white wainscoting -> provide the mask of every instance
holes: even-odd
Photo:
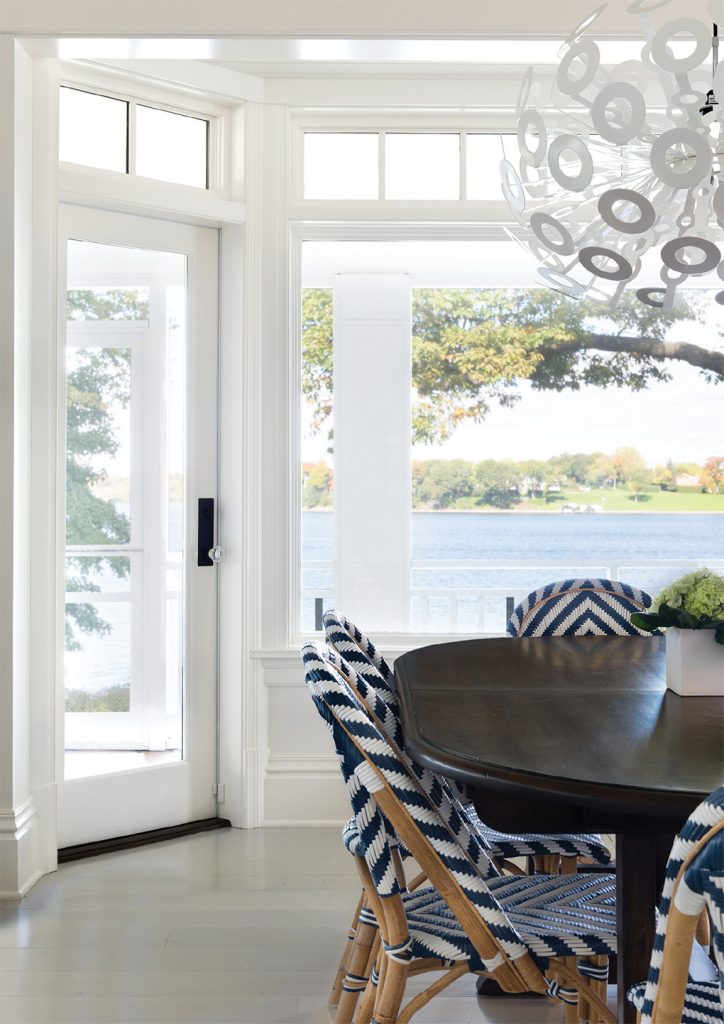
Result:
[[[267,701],[268,756],[263,781],[262,826],[312,825],[342,825],[351,813],[329,733],[313,704],[306,686],[300,656],[295,652],[258,655],[262,665],[263,686]]]

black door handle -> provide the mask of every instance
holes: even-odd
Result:
[[[198,530],[197,565],[201,567],[212,567],[215,563],[209,555],[210,550],[214,547],[214,498],[198,498]]]

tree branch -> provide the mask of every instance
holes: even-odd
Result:
[[[587,334],[582,338],[569,342],[554,344],[546,349],[552,354],[559,352],[573,352],[583,350],[596,350],[624,354],[632,353],[659,359],[672,359],[687,363],[718,375],[724,378],[724,351],[714,351],[688,342],[666,341],[656,339],[627,336],[614,336],[598,334]]]

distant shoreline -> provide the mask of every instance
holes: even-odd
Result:
[[[708,510],[687,510],[683,511],[655,509],[632,509],[613,511],[604,510],[599,512],[587,513],[563,513],[561,509],[497,509],[487,508],[485,509],[412,509],[412,513],[425,514],[433,514],[484,515],[488,514],[517,515],[527,514],[540,515],[555,515],[594,518],[598,516],[617,515],[639,515],[643,514],[676,516],[691,515],[701,515],[724,516],[724,511]],[[302,512],[317,513],[332,513],[334,508],[303,508]]]

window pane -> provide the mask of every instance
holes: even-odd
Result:
[[[133,769],[147,762],[181,760],[184,668],[184,540],[186,353],[186,255],[71,239],[68,244],[66,387],[66,599],[65,611],[66,778]]]
[[[61,87],[59,105],[59,160],[126,173],[128,169],[127,162],[128,102],[67,87]]]
[[[202,188],[207,188],[207,120],[138,105],[136,109],[136,144],[135,173],[142,176]]]
[[[385,198],[408,200],[426,199],[435,200],[454,200],[459,198],[460,135],[454,134],[387,134],[385,138]]]
[[[65,712],[129,712],[131,696],[131,602],[111,602],[75,603],[69,600],[66,604],[66,637],[64,666],[65,686]]]
[[[314,597],[339,608],[371,636],[388,631],[489,633],[504,631],[510,598],[516,603],[544,583],[566,578],[598,576],[622,580],[656,595],[665,584],[700,565],[724,573],[724,463],[717,439],[724,436],[724,409],[717,385],[724,373],[707,377],[683,358],[653,364],[644,359],[635,338],[656,336],[719,353],[721,321],[714,275],[697,288],[681,289],[674,310],[653,312],[627,293],[618,308],[570,300],[536,284],[511,242],[365,242],[305,243],[303,261],[303,392],[302,629],[314,629]],[[377,575],[390,592],[402,576],[407,586],[395,610],[375,620],[368,569],[401,522],[409,524],[409,549],[403,569]],[[346,276],[411,279],[412,325],[405,339],[392,329],[392,308],[378,279],[367,305],[343,306]],[[359,406],[373,422],[381,404],[400,407],[410,399],[413,415],[380,440],[373,430],[346,433],[341,397],[352,372]],[[350,471],[379,501],[353,539],[346,530],[358,507],[347,499]],[[382,476],[400,442],[408,444],[411,485],[399,494]],[[370,344],[368,309],[375,309],[375,330],[389,342],[387,349]],[[411,358],[393,365],[387,351],[411,342]],[[363,353],[366,369],[355,377],[350,368],[355,351]],[[612,356],[600,338],[627,342]],[[375,456],[379,470],[361,469]]]
[[[500,162],[505,156],[501,142],[501,136],[497,134],[488,134],[472,135],[468,134],[466,142],[467,150],[467,199],[476,200],[502,200],[500,168]]]
[[[128,348],[70,347],[66,355],[67,420],[66,540],[69,545],[128,544],[131,538],[131,353]]]
[[[377,133],[304,133],[304,198],[309,199],[355,199],[378,199],[378,143],[379,137]]]

